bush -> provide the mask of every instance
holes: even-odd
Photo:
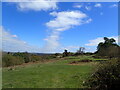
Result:
[[[44,60],[48,60],[56,58],[56,56],[54,55],[45,55],[41,56],[41,58],[42,62]]]
[[[52,59],[57,57],[53,54],[47,55],[41,55],[41,56],[34,54],[25,52],[19,53],[21,52],[14,53],[10,53],[12,52],[5,53],[3,52],[2,62],[3,60],[2,65],[3,67],[7,67],[10,66],[19,65],[25,63],[31,62],[42,61]]]
[[[40,56],[34,55],[31,56],[31,61],[33,62],[42,60]]]
[[[24,62],[23,58],[16,56],[12,56],[11,54],[7,54],[3,56],[2,59],[2,64],[3,68],[5,66],[9,67],[7,66],[11,66],[18,65],[24,63]]]
[[[88,79],[85,83],[84,85],[88,86],[93,89],[101,89],[99,90],[112,89],[112,88],[116,89],[120,88],[120,61],[118,60],[113,60],[109,61],[105,63],[100,65],[96,70]]]

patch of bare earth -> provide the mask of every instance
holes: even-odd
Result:
[[[79,61],[73,61],[68,64],[70,65],[84,65],[92,62],[92,60],[81,60]]]

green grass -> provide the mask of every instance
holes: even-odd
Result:
[[[80,57],[75,57],[76,56],[72,57],[66,57],[65,60],[60,60],[58,61],[41,64],[34,64],[28,65],[24,67],[19,67],[15,68],[15,70],[8,71],[8,68],[4,68],[3,71],[3,88],[84,88],[83,83],[90,74],[90,71],[91,73],[94,67],[95,67],[94,62],[88,63],[86,63],[82,65],[69,65],[68,63],[71,61],[80,60]],[[87,57],[81,57],[82,59]]]

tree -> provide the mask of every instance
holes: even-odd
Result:
[[[85,48],[84,47],[80,47],[78,51],[77,49],[77,54],[76,52],[77,55],[85,53],[84,52]]]
[[[67,50],[64,50],[63,54],[63,58],[64,57],[68,56],[68,54]]]
[[[118,50],[117,50],[119,46],[117,45],[115,40],[112,38],[110,39],[106,37],[104,37],[104,42],[100,42],[97,47],[97,51],[98,55],[103,56],[109,56],[110,58],[115,57],[118,52]]]

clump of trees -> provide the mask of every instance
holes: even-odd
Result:
[[[72,56],[75,54],[71,52],[69,52],[65,49],[63,53],[63,57]]]
[[[117,45],[116,41],[112,38],[110,39],[106,37],[104,37],[104,42],[100,42],[97,47],[97,52],[95,53],[99,56],[105,57],[109,57],[110,59],[116,57],[120,56],[119,55],[119,51],[120,49],[119,45]]]
[[[116,44],[114,39],[113,38],[109,39],[105,37],[104,38],[105,41],[98,44],[98,48],[97,46],[98,51],[97,52],[96,51],[97,55],[104,57],[105,56],[106,58],[106,56],[110,58],[112,60],[107,61],[103,63],[99,64],[99,67],[97,64],[98,68],[97,66],[95,71],[94,69],[94,71],[90,77],[88,78],[84,84],[85,85],[92,89],[103,90],[109,90],[116,89],[120,89],[120,49],[119,45]]]

